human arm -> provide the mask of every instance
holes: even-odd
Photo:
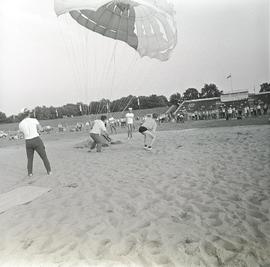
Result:
[[[100,132],[103,136],[104,133],[104,135],[108,135],[106,127],[104,122],[103,122],[101,123],[100,124]]]
[[[38,120],[36,120],[36,126],[38,133],[42,132],[43,130],[43,128],[40,124]]]
[[[154,121],[152,132],[155,133],[156,131],[157,125],[156,121]]]

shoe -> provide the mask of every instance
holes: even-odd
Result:
[[[151,151],[152,149],[151,145],[150,147],[149,145],[147,148],[148,151]]]
[[[50,171],[46,174],[51,175],[52,175],[52,172]]]
[[[27,175],[30,177],[32,177],[34,175],[31,173]]]

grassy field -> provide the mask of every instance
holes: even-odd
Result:
[[[157,131],[177,130],[181,130],[195,128],[227,127],[241,126],[252,125],[261,125],[270,124],[270,115],[253,118],[248,118],[241,120],[237,120],[235,119],[227,121],[225,120],[211,120],[189,121],[182,123],[171,122],[163,123],[159,124]],[[46,141],[63,139],[78,139],[78,142],[87,139],[89,135],[89,128],[84,127],[81,132],[72,132],[68,130],[78,122],[84,123],[87,121],[89,121],[89,116],[80,116],[82,117],[65,118],[61,119],[41,121],[41,124],[44,126],[49,125],[53,127],[56,127],[50,134],[42,133],[42,138],[46,143]],[[3,147],[23,144],[25,140],[10,140],[7,138],[2,138],[0,141],[0,147]],[[18,129],[18,122],[13,124],[7,124],[1,125],[0,130],[4,130],[8,133],[8,130],[13,131]],[[143,116],[149,113],[157,112],[157,108],[153,110],[146,110],[134,112],[136,116]],[[64,132],[58,132],[57,125],[61,123],[69,128]],[[126,127],[117,127],[117,134],[123,133],[127,133]],[[136,132],[137,131],[140,123],[139,121],[135,121]],[[122,114],[112,114],[116,118],[120,118]],[[113,134],[112,137],[113,140],[117,140],[117,135]],[[160,113],[164,112],[167,109],[164,109],[159,112]],[[90,119],[92,120],[94,119],[93,115]],[[108,129],[109,133],[111,131]]]
[[[71,127],[75,126],[78,122],[80,122],[84,124],[89,120],[93,121],[94,119],[98,118],[103,114],[98,114],[100,115],[89,115],[91,116],[83,115],[84,116],[62,118],[50,120],[41,120],[40,122],[42,126],[46,126],[57,127],[57,125],[61,123],[64,127]],[[156,113],[160,114],[165,113],[168,109],[168,107],[163,107],[159,108],[149,109],[138,110],[134,110],[133,112],[136,118],[137,117],[142,117],[150,113]],[[7,124],[0,124],[0,130],[2,130],[6,132],[11,131],[17,131],[18,129],[18,123],[9,123]],[[110,112],[109,117],[113,116],[116,119],[118,119],[125,116],[126,112],[114,112],[116,113],[111,113]]]

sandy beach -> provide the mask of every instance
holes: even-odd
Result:
[[[270,267],[270,147],[269,143],[270,125],[257,125],[255,126],[243,126],[162,131],[158,132],[156,142],[152,151],[145,151],[142,146],[143,138],[139,133],[135,133],[133,140],[128,141],[125,134],[114,135],[113,139],[123,142],[103,149],[102,153],[90,152],[73,147],[86,139],[88,135],[76,137],[45,141],[48,156],[52,165],[53,175],[47,176],[41,159],[35,154],[34,165],[34,177],[28,178],[26,174],[26,158],[24,145],[8,146],[0,148],[1,187],[0,193],[3,194],[17,188],[28,185],[51,188],[49,192],[23,205],[14,206],[0,214],[0,267],[43,267],[130,266],[134,267],[167,266],[185,267],[206,266],[248,267]]]

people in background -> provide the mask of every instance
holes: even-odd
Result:
[[[132,108],[127,109],[129,110],[127,114],[126,115],[127,130],[128,132],[128,139],[131,139],[132,137],[133,130],[134,124],[134,113],[132,112]]]

